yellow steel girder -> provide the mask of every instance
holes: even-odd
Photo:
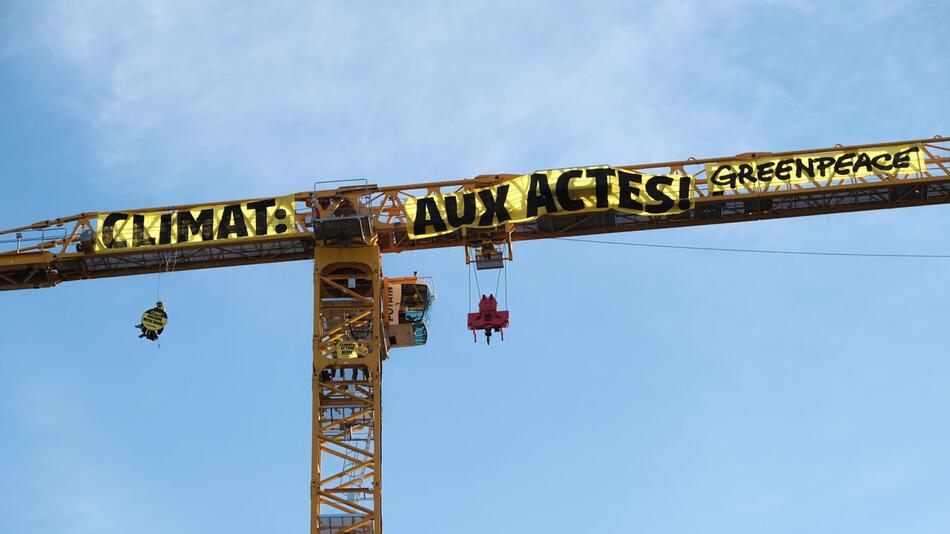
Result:
[[[313,420],[312,435],[311,534],[381,534],[381,362],[385,359],[386,345],[382,329],[382,279],[380,250],[374,245],[345,248],[314,247]],[[358,347],[354,357],[341,357],[342,352],[336,350],[339,343],[351,343]]]

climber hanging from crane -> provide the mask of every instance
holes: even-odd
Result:
[[[168,322],[168,315],[164,308],[164,302],[158,301],[154,307],[145,311],[142,316],[139,324],[135,325],[136,328],[140,329],[141,333],[138,337],[153,341],[157,341],[159,337],[163,332]]]

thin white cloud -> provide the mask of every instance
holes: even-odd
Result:
[[[752,83],[750,107],[783,95],[774,83],[752,80],[744,67],[723,61],[729,56],[708,43],[719,24],[740,13],[745,3],[665,2],[637,4],[615,3],[567,8],[539,3],[469,2],[457,7],[437,2],[392,6],[299,2],[241,5],[230,2],[63,0],[49,4],[41,18],[45,42],[56,61],[74,72],[84,100],[71,104],[95,130],[97,157],[106,171],[103,187],[121,186],[131,176],[147,178],[158,192],[273,194],[275,190],[296,189],[316,178],[433,179],[561,165],[642,160],[686,155],[720,144],[702,133],[724,123],[738,126],[737,136],[762,140],[761,124],[709,96],[707,88],[738,79]]]

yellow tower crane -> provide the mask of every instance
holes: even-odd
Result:
[[[483,175],[472,179],[391,186],[348,183],[280,197],[81,214],[1,231],[0,240],[9,246],[0,253],[0,290],[53,287],[62,282],[162,272],[170,269],[184,270],[310,259],[314,261],[311,534],[382,534],[381,407],[382,364],[392,348],[422,345],[427,341],[426,314],[433,297],[431,287],[422,277],[383,278],[381,254],[423,249],[461,247],[466,261],[482,269],[499,268],[512,259],[512,244],[517,241],[950,203],[950,138],[935,138],[777,153],[761,152],[725,157],[622,166],[600,166],[540,171],[528,174]],[[489,334],[507,327],[509,317],[486,296],[478,313],[469,315],[469,328]],[[158,329],[162,313],[152,311]]]

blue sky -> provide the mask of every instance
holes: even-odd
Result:
[[[620,164],[927,137],[947,131],[948,60],[943,51],[950,7],[941,2],[544,2],[387,3],[59,0],[0,0],[0,228],[81,212],[283,194],[307,189],[318,179],[362,178],[392,184],[601,163]],[[469,287],[461,250],[418,252],[385,257],[387,275],[433,274],[439,294],[427,348],[394,352],[385,375],[384,514],[388,533],[576,532],[623,533],[936,533],[950,530],[946,343],[947,261],[733,255],[551,241],[519,244],[508,274],[512,327],[503,343],[474,345],[464,327]],[[0,297],[0,533],[304,532],[308,528],[311,263],[299,263],[181,273],[164,277],[160,289],[172,320],[159,348],[136,339],[132,325],[156,296],[156,276],[83,282]],[[947,253],[950,211],[936,207],[630,234],[618,238],[650,243],[784,249]]]

